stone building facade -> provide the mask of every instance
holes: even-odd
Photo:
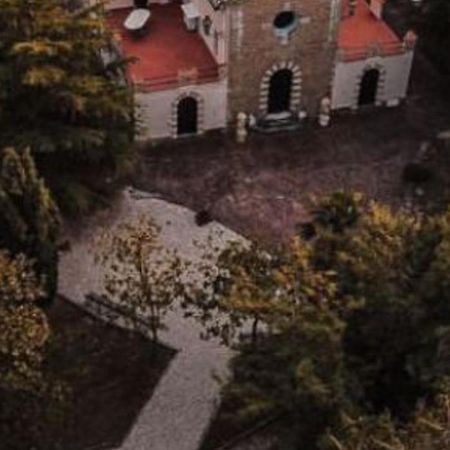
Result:
[[[339,15],[335,12],[336,3],[331,0],[245,0],[229,6],[230,28],[228,74],[229,83],[228,116],[233,119],[240,110],[253,114],[258,118],[288,110],[297,115],[302,108],[310,115],[315,115],[321,98],[329,92],[332,80],[335,57]]]
[[[238,115],[248,120],[244,126],[263,132],[299,129],[305,116],[327,127],[333,110],[399,105],[406,96],[413,59],[416,36],[411,31],[402,36],[397,35],[384,20],[383,15],[386,0],[148,0],[144,9],[150,9],[150,19],[145,27],[133,33],[124,25],[128,17],[142,8],[133,0],[108,0],[108,18],[121,52],[126,56],[136,58],[137,62],[129,67],[128,78],[134,88],[141,140],[179,138],[236,125]]]

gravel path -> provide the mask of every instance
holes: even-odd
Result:
[[[227,374],[227,363],[231,355],[230,351],[214,342],[204,342],[199,337],[200,327],[195,323],[183,318],[181,310],[174,310],[167,317],[168,330],[161,333],[161,341],[179,351],[158,385],[152,397],[144,408],[120,449],[127,450],[197,450],[204,434],[216,409],[219,398],[219,384],[213,379],[213,374],[223,377]],[[83,226],[83,230],[69,230],[71,249],[61,257],[60,270],[60,294],[85,307],[85,295],[91,292],[102,293],[102,272],[100,267],[95,264],[92,253],[93,241],[104,226],[113,226],[124,221],[134,220],[143,214],[149,214],[161,228],[161,242],[169,248],[176,248],[180,256],[193,261],[197,260],[200,256],[194,242],[205,242],[210,235],[215,236],[214,243],[220,247],[230,240],[241,239],[238,235],[216,223],[212,223],[205,227],[197,227],[194,222],[194,213],[188,209],[154,198],[147,194],[134,191],[126,191],[111,211],[100,213]]]

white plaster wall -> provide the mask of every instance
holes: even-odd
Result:
[[[365,70],[375,67],[381,68],[381,73],[379,87],[377,97],[377,104],[384,104],[388,102],[403,99],[407,93],[414,52],[410,50],[404,54],[386,57],[376,57],[361,61],[349,62],[339,62],[336,64],[332,92],[332,109],[349,108],[353,108],[357,107],[360,82]]]
[[[225,128],[226,124],[227,96],[227,85],[225,79],[218,82],[180,87],[175,89],[148,93],[142,92],[136,92],[135,98],[140,131],[138,140],[158,139],[170,137],[175,137],[174,132],[176,129],[176,118],[173,117],[173,106],[179,97],[186,93],[194,93],[202,98],[203,106],[202,118],[199,119],[204,123],[199,123],[200,131]]]
[[[108,9],[117,9],[121,8],[132,7],[133,5],[133,0],[108,0],[106,7]]]
[[[226,47],[227,25],[227,9],[215,11],[208,0],[192,0],[192,2],[197,8],[200,14],[199,32],[210,51],[215,58],[218,64],[225,64],[226,62],[227,51]],[[211,31],[208,37],[204,32],[202,22],[203,18],[207,16],[211,17],[212,22]],[[215,29],[219,34],[219,40],[218,53],[215,52],[214,36]]]

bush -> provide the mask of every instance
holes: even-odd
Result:
[[[313,212],[314,218],[314,222],[318,225],[325,228],[330,228],[334,232],[342,232],[347,228],[356,224],[361,213],[362,197],[359,193],[351,193],[342,191],[338,191],[325,198],[319,202],[315,202],[315,209]]]

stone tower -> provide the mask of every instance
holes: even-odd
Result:
[[[336,38],[339,21],[341,0],[236,0],[228,3],[230,9],[229,72],[229,119],[233,120],[240,111],[253,114],[260,119],[282,116],[290,113],[295,118],[301,110],[305,110],[310,117],[316,115],[320,101],[330,90],[336,53]]]

